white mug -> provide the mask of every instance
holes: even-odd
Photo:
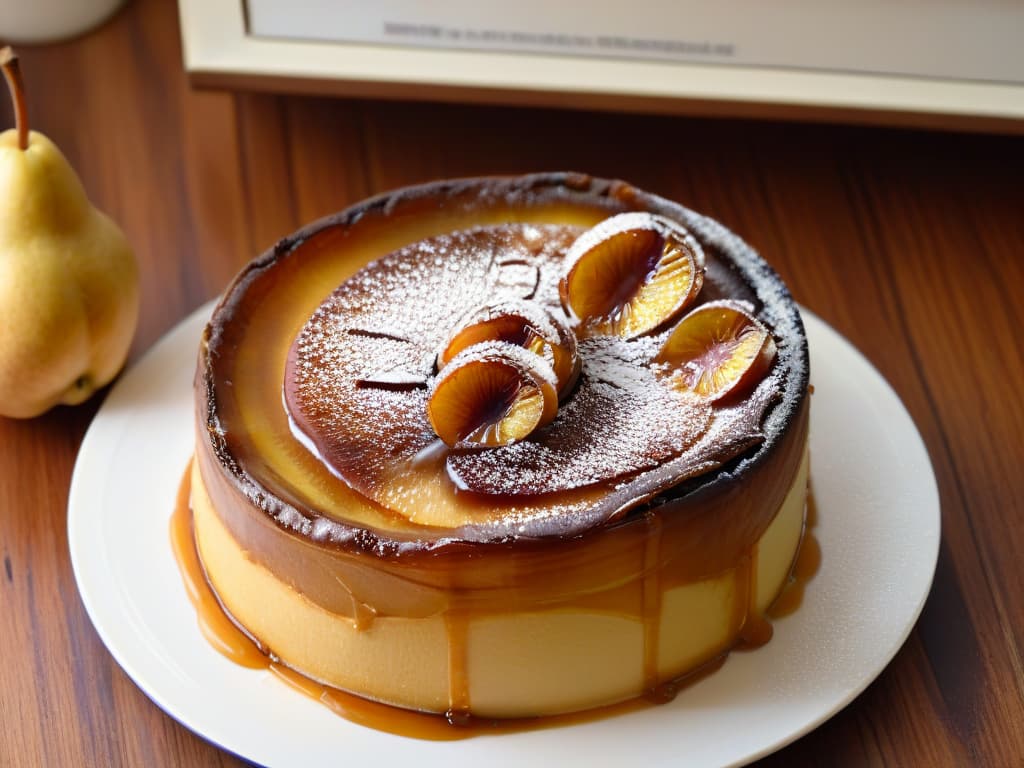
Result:
[[[4,43],[26,43],[49,42],[75,36],[96,26],[114,13],[125,0],[0,0],[0,40]]]

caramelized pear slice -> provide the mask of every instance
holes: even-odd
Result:
[[[539,355],[522,347],[501,341],[489,341],[470,346],[455,356],[435,379],[427,403],[427,415],[436,434],[450,447],[497,447],[518,442],[554,419],[558,409],[557,381],[551,366]]]
[[[700,245],[680,224],[642,211],[611,216],[583,234],[573,243],[566,256],[567,270],[559,285],[561,301],[567,313],[578,321],[586,335],[614,335],[629,339],[648,334],[674,321],[695,298],[703,284],[704,255]]]
[[[563,318],[558,317],[536,302],[526,301],[507,301],[476,309],[463,318],[449,337],[438,356],[437,366],[440,371],[458,354],[472,345],[487,341],[501,341],[525,348],[543,357],[550,365],[556,375],[558,392],[561,397],[570,391],[578,376],[581,368],[575,335]]]
[[[669,335],[653,361],[660,371],[671,376],[673,382],[712,401],[743,393],[751,388],[767,374],[776,354],[775,343],[769,331],[740,302],[720,301],[707,303],[688,314]]]

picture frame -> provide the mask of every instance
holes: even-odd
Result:
[[[246,0],[178,0],[185,67],[193,86],[399,100],[460,102],[696,115],[875,124],[1008,133],[1024,133],[1024,83],[928,76],[740,64],[575,55],[530,51],[430,47],[262,35],[251,32]]]

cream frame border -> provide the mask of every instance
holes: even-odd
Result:
[[[178,0],[186,72],[195,86],[381,98],[568,107],[687,114],[780,118],[817,121],[884,124],[1024,134],[1024,85],[911,77],[545,55],[272,39],[248,35],[243,0]]]

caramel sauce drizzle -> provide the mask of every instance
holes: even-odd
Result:
[[[742,623],[739,628],[740,648],[757,648],[769,642],[773,633],[773,627],[760,612],[757,607],[758,581],[758,546],[754,545],[749,556],[739,570],[742,575],[739,584],[745,588],[745,594],[737,601],[743,613]]]
[[[196,612],[198,624],[203,635],[217,651],[232,661],[244,667],[257,669],[267,667],[269,660],[252,641],[235,626],[223,611],[219,602],[207,583],[195,546],[191,511],[189,503],[191,484],[191,460],[178,489],[175,508],[170,523],[170,536],[173,553],[178,564],[188,597]]]
[[[817,522],[817,507],[813,493],[810,488],[807,496],[804,528],[800,548],[792,568],[790,577],[785,587],[768,611],[769,616],[774,619],[779,619],[793,614],[802,604],[806,586],[818,572],[822,559],[821,545],[813,532]]]
[[[661,521],[657,514],[648,517],[651,534],[646,545],[643,592],[644,660],[645,691],[642,696],[620,703],[564,715],[506,720],[479,718],[471,715],[467,663],[468,616],[456,607],[446,614],[449,637],[449,710],[444,716],[407,710],[363,698],[320,683],[272,659],[228,617],[208,583],[196,550],[190,502],[191,480],[191,461],[180,483],[169,527],[172,550],[203,635],[214,649],[232,661],[247,668],[268,670],[291,688],[321,703],[334,713],[354,723],[396,735],[432,741],[460,740],[486,734],[514,733],[584,723],[621,715],[671,701],[681,689],[700,681],[720,668],[727,658],[729,649],[678,679],[658,682],[658,656],[661,609],[661,585],[657,566],[660,555]],[[741,645],[736,648],[759,646],[771,638],[771,624],[756,611],[756,549],[734,575],[742,594],[736,595],[734,625],[740,628]],[[773,618],[791,614],[800,604],[805,586],[820,566],[821,549],[812,532],[816,511],[809,493],[807,518],[801,548],[788,583],[770,611]],[[363,617],[367,626],[373,617]],[[364,622],[356,620],[357,629]]]
[[[449,707],[444,716],[450,725],[463,726],[469,724],[471,717],[468,667],[468,634],[469,626],[467,613],[457,607],[451,607],[445,614],[449,651]]]

